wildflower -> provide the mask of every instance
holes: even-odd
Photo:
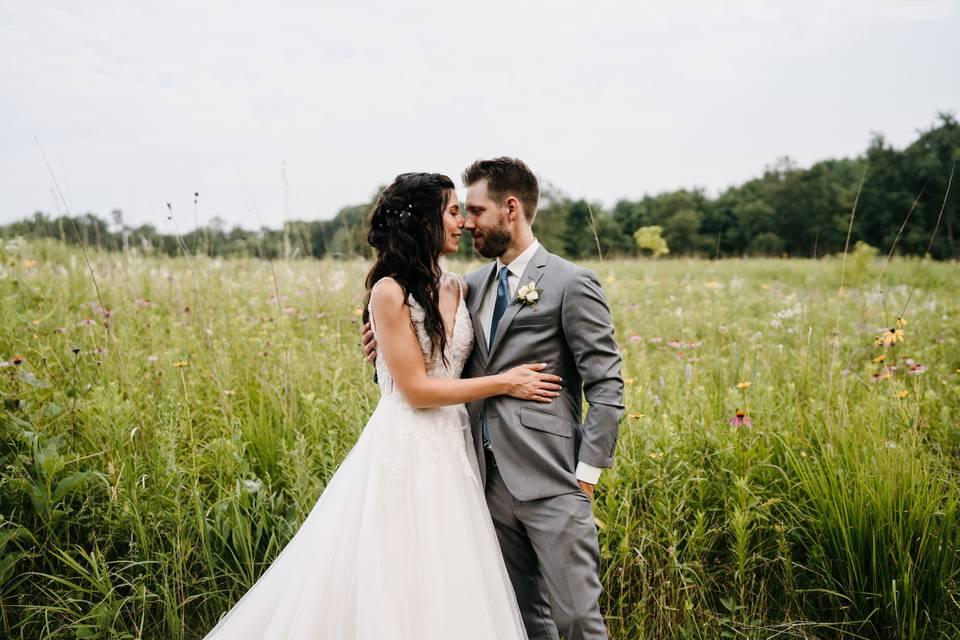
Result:
[[[635,379],[633,378],[626,378],[624,381],[625,385],[632,385],[635,383]]]
[[[141,307],[145,308],[149,308],[153,306],[153,303],[149,299],[143,298],[136,298],[134,302],[135,305]]]
[[[71,352],[75,355],[78,355],[80,351],[80,348],[75,346],[71,348]]]
[[[60,333],[62,334],[67,332],[67,328],[65,327],[58,327],[54,330],[56,333]]]
[[[896,322],[895,326],[898,328],[906,326],[909,322],[907,320],[899,316],[896,318]]]
[[[184,360],[180,360],[182,361],[177,361],[172,364],[176,368],[183,368],[187,366],[188,366],[188,362]]]
[[[90,318],[85,318],[81,323],[82,326],[93,326],[97,324],[98,323],[94,320]]]
[[[900,390],[897,394],[898,398],[902,399],[907,397],[910,393],[908,390],[904,389]]]
[[[685,357],[685,353],[682,351],[677,351],[675,355],[678,360],[681,359],[683,359]]]
[[[904,334],[902,330],[897,328],[891,328],[878,337],[882,342],[883,345],[894,345],[904,340]]]
[[[361,307],[358,306],[353,309],[354,316],[359,317],[362,315],[363,311]]]
[[[22,365],[25,360],[25,358],[21,355],[16,355],[11,360],[12,364],[17,365]]]
[[[158,358],[158,356],[154,355],[150,355],[147,357],[147,361],[151,363],[157,362]]]
[[[725,335],[727,334],[729,330],[725,324],[720,324],[718,327],[718,331],[721,335]]]
[[[697,348],[698,348],[702,345],[702,341],[691,340],[687,342],[687,347],[692,349]]]
[[[740,382],[736,385],[738,389],[744,390],[750,387],[752,383],[748,381],[742,381],[744,382]]]
[[[729,422],[730,426],[738,427],[742,426],[746,426],[748,427],[752,425],[752,421],[741,409],[737,409],[734,415]]]
[[[641,340],[641,336],[640,336],[636,334],[630,334],[628,338],[629,342],[634,343],[638,342]]]
[[[37,261],[32,259],[23,259],[22,264],[23,268],[27,269],[31,269],[35,267],[37,265]]]
[[[662,454],[655,452],[651,452],[647,455],[651,458],[650,459],[656,462],[660,460],[662,458]]]
[[[885,354],[880,354],[872,359],[873,364],[874,363],[880,363],[885,361]]]
[[[680,340],[675,338],[667,342],[667,346],[671,348],[676,349],[680,348],[683,344]]]
[[[663,338],[659,336],[654,336],[656,337],[651,337],[649,341],[653,344],[658,344],[662,342]]]
[[[719,282],[711,280],[705,283],[705,287],[708,289],[718,289],[722,287],[722,286]]]
[[[920,375],[927,371],[927,367],[924,365],[919,363],[915,363],[910,365],[907,373],[910,375]]]
[[[4,368],[8,367],[13,366],[13,362],[0,360],[0,368]]]
[[[636,413],[630,413],[628,417],[631,419],[638,419],[642,418],[646,414]]]

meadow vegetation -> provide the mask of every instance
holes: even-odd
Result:
[[[929,260],[850,255],[811,260],[747,259],[628,259],[588,262],[604,282],[623,355],[627,410],[614,469],[604,472],[594,504],[602,548],[603,608],[613,639],[776,638],[953,638],[960,635],[960,464],[960,265]],[[363,427],[379,396],[357,344],[364,260],[269,260],[150,256],[137,251],[88,253],[96,285],[81,251],[56,242],[8,240],[0,248],[0,636],[14,638],[200,638],[254,582],[297,529]],[[463,274],[481,263],[449,261],[446,268]]]

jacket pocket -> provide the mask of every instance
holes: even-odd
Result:
[[[521,408],[520,413],[520,422],[526,427],[558,436],[571,438],[575,427],[572,423],[560,417],[535,411],[527,408]]]
[[[526,316],[516,318],[510,325],[514,327],[533,327],[554,325],[559,323],[558,319],[552,316]]]

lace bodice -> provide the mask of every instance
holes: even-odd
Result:
[[[431,341],[424,327],[425,311],[412,296],[408,297],[411,319],[424,358],[427,376],[434,378],[459,378],[473,347],[474,338],[472,322],[466,304],[466,284],[463,278],[456,274],[446,273],[445,276],[455,278],[460,288],[460,298],[455,315],[455,320],[452,337],[448,335],[445,350],[447,361],[446,366],[438,353],[430,359]],[[376,360],[377,377],[382,396],[399,394],[382,354],[378,352]],[[380,342],[372,309],[368,309],[375,339]]]

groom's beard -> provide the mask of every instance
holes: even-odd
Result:
[[[504,228],[499,228],[485,232],[481,238],[474,237],[474,244],[475,248],[480,255],[485,258],[495,258],[501,256],[505,252],[512,242],[512,235],[508,229]]]

